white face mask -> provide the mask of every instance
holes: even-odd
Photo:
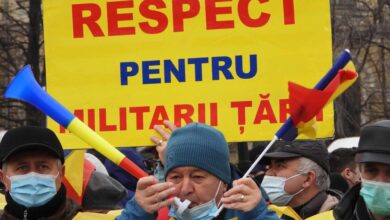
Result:
[[[187,199],[182,202],[181,202],[179,198],[175,197],[174,199],[174,203],[171,208],[169,214],[169,215],[177,220],[183,220],[187,219],[196,220],[210,220],[217,216],[218,212],[218,207],[215,200],[220,188],[222,182],[220,181],[216,192],[214,196],[214,198],[207,202],[192,208],[188,208],[191,202],[191,201],[187,200]]]
[[[287,193],[284,188],[287,181],[298,176],[303,174],[297,174],[288,178],[282,177],[273,176],[265,175],[261,185],[266,192],[269,197],[271,202],[276,205],[280,206],[284,206],[288,204],[292,199],[292,198],[300,193],[304,190],[304,188],[293,194],[292,195]]]

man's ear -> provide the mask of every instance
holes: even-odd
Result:
[[[340,175],[344,177],[342,178],[349,179],[350,179],[352,174],[352,171],[347,167],[339,174],[342,174]]]
[[[316,179],[316,173],[312,170],[310,171],[306,174],[306,178],[303,184],[303,187],[306,188],[311,187],[309,186],[315,185]]]
[[[65,173],[65,165],[62,165],[61,169],[60,170],[60,176],[63,177],[64,177]]]
[[[5,178],[6,178],[6,175],[3,171],[3,170],[0,169],[0,175],[1,181],[4,185],[5,187],[5,191],[9,191],[10,189],[10,184],[9,179],[7,182]]]

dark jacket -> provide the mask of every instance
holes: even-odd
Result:
[[[319,213],[333,209],[337,203],[338,203],[342,196],[342,194],[336,191],[330,190],[326,191],[324,191],[320,192],[308,202],[298,207],[295,207],[294,210],[296,213],[304,219],[308,218]],[[280,218],[284,219],[283,217]]]
[[[62,185],[60,189],[57,193],[49,202],[42,206],[37,207],[27,208],[15,202],[9,194],[10,193],[6,193],[6,198],[7,204],[4,209],[4,211],[1,215],[0,220],[14,220],[18,219],[39,220],[66,220],[71,219],[80,211],[80,207],[71,200],[66,199],[66,191],[64,186]]]
[[[333,214],[336,220],[370,220],[371,218],[368,210],[363,199],[360,195],[361,184],[356,184],[358,185],[353,186],[344,196],[338,204],[334,209]]]

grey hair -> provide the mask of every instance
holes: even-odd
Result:
[[[299,167],[298,172],[304,174],[309,172],[310,171],[314,171],[316,177],[316,181],[315,184],[320,191],[324,191],[329,189],[330,185],[330,180],[329,176],[325,170],[323,168],[313,161],[307,158],[303,157],[299,158],[300,162],[300,166]]]
[[[6,173],[7,164],[5,161],[2,165],[1,170],[4,172],[2,173]],[[60,159],[56,159],[57,164],[58,168],[60,168],[61,169],[63,165]]]

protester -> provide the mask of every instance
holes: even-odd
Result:
[[[160,132],[164,138],[169,140],[165,148],[165,141],[152,138],[159,145],[158,152],[163,155],[164,175],[166,182],[160,183],[157,178],[152,176],[141,178],[138,182],[134,198],[128,202],[125,209],[117,219],[156,219],[156,212],[163,207],[170,207],[169,215],[174,219],[213,219],[216,215],[218,205],[220,201],[226,208],[216,219],[231,219],[235,217],[239,219],[278,219],[275,213],[268,210],[257,185],[250,177],[233,181],[233,175],[229,163],[229,155],[228,146],[222,133],[212,127],[198,123],[192,123],[174,131],[172,135]],[[173,128],[171,123],[168,127]]]
[[[356,149],[354,148],[339,148],[330,153],[330,160],[331,184],[330,188],[333,189],[340,190],[343,194],[350,188],[357,183],[360,182],[360,175],[359,170],[354,160]]]
[[[327,150],[319,143],[315,141],[306,141],[304,142],[295,142],[291,145],[283,145],[278,147],[274,152],[266,153],[265,158],[270,160],[270,166],[265,175],[261,185],[267,193],[272,204],[279,206],[290,206],[302,219],[307,218],[321,212],[332,209],[337,203],[341,195],[328,191],[330,183],[329,178],[329,155]]]
[[[72,219],[80,209],[72,200],[66,199],[66,189],[62,183],[62,179],[64,175],[64,156],[62,147],[56,135],[49,129],[38,127],[20,127],[8,131],[4,136],[0,144],[0,162],[1,170],[0,175],[6,190],[6,205],[0,219]]]
[[[383,220],[390,219],[390,120],[383,120],[367,126],[363,128],[355,157],[355,160],[358,164],[361,176],[361,184],[357,184],[350,189],[345,195],[340,202],[334,209],[333,214],[336,220],[349,220],[362,219]]]

